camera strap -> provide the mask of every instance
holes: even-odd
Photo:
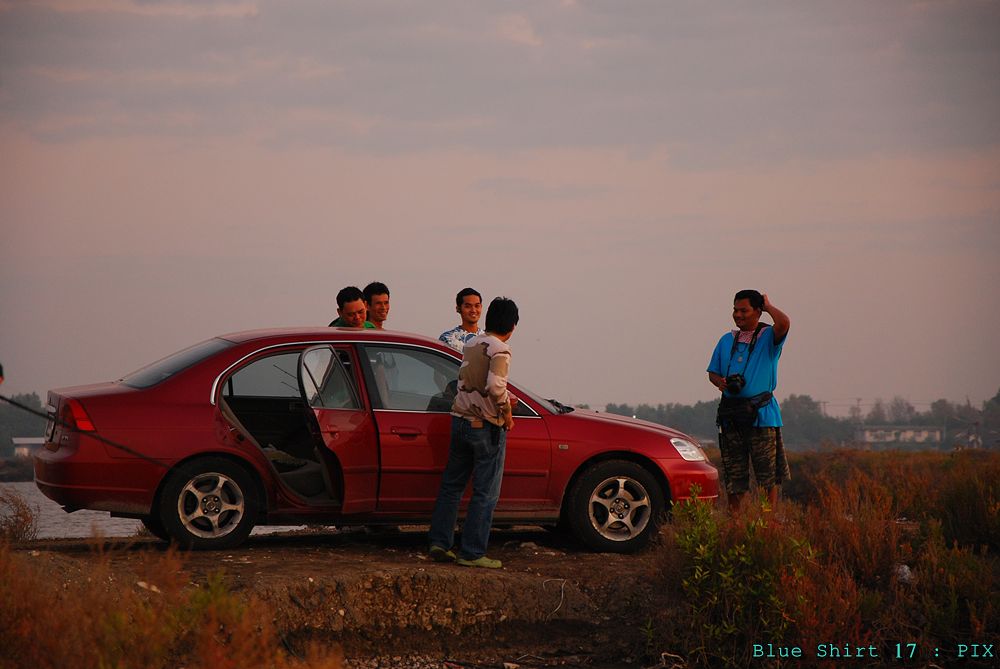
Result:
[[[727,425],[738,430],[742,433],[755,425],[759,408],[770,401],[772,393],[766,392],[750,398],[722,396],[717,412],[716,423],[722,433],[723,427]],[[759,334],[767,325],[763,323],[758,323],[751,337],[741,375],[745,374],[749,364],[750,357],[755,347]],[[738,349],[739,339],[739,331],[733,337],[729,363],[727,367],[727,380],[730,375],[731,366]]]
[[[757,340],[759,334],[767,324],[759,322],[755,329],[751,338],[744,363],[743,370],[739,373],[744,375],[748,366],[750,357],[755,347]],[[733,338],[733,343],[731,348],[729,364],[727,366],[727,377],[731,370],[731,366],[733,359],[736,355],[739,342],[739,334],[737,333]]]

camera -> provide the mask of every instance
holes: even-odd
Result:
[[[725,377],[726,385],[726,390],[732,394],[740,394],[746,383],[744,376],[741,374],[733,374]]]

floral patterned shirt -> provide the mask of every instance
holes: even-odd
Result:
[[[474,337],[485,333],[482,329],[477,327],[477,332],[467,332],[460,325],[443,333],[439,336],[439,340],[461,353],[466,343]]]

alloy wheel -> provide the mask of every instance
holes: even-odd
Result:
[[[637,480],[626,475],[606,478],[594,488],[589,500],[588,507],[589,519],[594,529],[604,538],[613,541],[627,541],[642,533],[651,519],[651,506],[649,494],[644,485]]]
[[[183,487],[177,498],[177,510],[179,519],[186,530],[196,537],[208,539],[223,537],[238,527],[246,511],[244,494],[239,485],[230,477],[218,472],[205,472],[192,477]]]

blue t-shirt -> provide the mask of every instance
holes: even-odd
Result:
[[[775,344],[773,328],[768,326],[760,330],[753,352],[747,360],[748,343],[738,343],[735,354],[731,356],[734,336],[731,331],[721,337],[715,348],[707,371],[724,377],[733,374],[742,373],[746,381],[744,388],[737,396],[748,398],[764,392],[773,392],[777,384],[778,362],[787,336],[779,343]],[[779,404],[773,396],[770,402],[759,409],[755,427],[781,427],[782,423]],[[734,396],[726,390],[725,396]]]

